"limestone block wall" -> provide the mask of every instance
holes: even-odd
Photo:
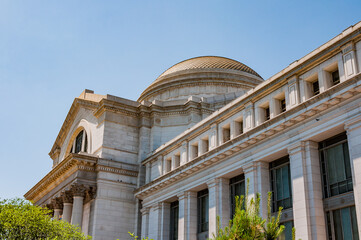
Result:
[[[91,231],[93,239],[97,240],[116,239],[122,239],[120,240],[130,239],[128,232],[132,232],[134,229],[135,215],[135,200],[133,192],[136,186],[137,178],[104,172],[99,172],[97,184],[97,195],[94,201],[94,221],[92,222]]]
[[[108,159],[116,160],[128,163],[138,163],[139,132],[137,117],[127,116],[120,113],[115,113],[105,112],[104,123],[103,144],[99,153],[100,157]]]

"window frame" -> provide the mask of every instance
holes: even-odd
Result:
[[[343,132],[343,133],[336,135],[332,137],[319,142],[319,153],[320,169],[322,184],[323,198],[326,199],[353,192],[353,184],[352,173],[347,179],[343,180],[346,181],[346,187],[348,188],[350,183],[351,187],[352,185],[351,189],[344,192],[333,195],[332,196],[331,189],[331,184],[329,184],[329,177],[327,161],[324,159],[326,158],[325,154],[327,153],[324,151],[339,145],[342,145],[346,143],[347,151],[349,155],[349,153],[347,136],[346,132]],[[351,162],[349,163],[350,169],[351,172]],[[350,155],[347,156],[349,160],[350,162]],[[343,153],[345,153],[345,149],[343,147]]]
[[[290,206],[288,207],[282,206],[284,210],[293,208],[293,201],[292,186],[290,168],[290,162],[288,154],[287,156],[278,159],[274,161],[270,162],[269,168],[270,176],[270,180],[272,196],[272,213],[274,213],[278,211],[277,202],[280,201],[284,201],[289,198],[284,198],[280,200],[276,200],[277,193],[276,178],[276,170],[284,167],[287,166],[289,185],[289,195]]]
[[[197,195],[197,234],[202,234],[207,233],[208,235],[209,227],[209,191],[208,189],[204,189],[204,190],[198,192]],[[204,197],[206,199],[205,202],[206,206],[205,209],[206,209],[204,213],[203,210],[203,201]],[[204,218],[206,218],[206,222],[202,222],[203,214],[205,214]]]

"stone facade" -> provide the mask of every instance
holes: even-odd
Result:
[[[226,226],[231,216],[232,208],[232,198],[244,189],[245,181],[249,180],[249,198],[261,193],[261,216],[267,216],[267,193],[272,190],[274,210],[280,205],[285,208],[281,221],[285,224],[288,232],[293,225],[296,229],[296,239],[340,239],[358,238],[361,233],[361,175],[358,171],[361,159],[361,24],[360,22],[265,81],[253,70],[240,62],[220,57],[198,57],[181,62],[168,69],[142,93],[137,102],[109,95],[99,95],[90,90],[85,90],[73,103],[50,153],[54,168],[24,196],[39,205],[51,207],[54,211],[54,219],[61,219],[79,225],[84,233],[91,235],[95,239],[129,239],[128,231],[158,240],[177,239],[181,240],[204,239],[216,233],[216,220],[219,215],[221,225]],[[340,171],[341,167],[345,170],[333,178],[333,171]],[[338,166],[336,170],[330,165],[333,160]],[[336,217],[342,215],[342,221]]]

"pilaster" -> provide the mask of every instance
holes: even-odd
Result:
[[[357,218],[358,226],[359,236],[361,236],[361,229],[360,225],[361,221],[361,186],[361,170],[361,114],[349,120],[345,124],[345,128],[347,132],[347,137],[351,166],[352,178],[353,184],[354,198]]]
[[[219,215],[219,179],[213,179],[207,183],[209,195],[209,209],[208,218],[209,216],[208,223],[209,224],[208,231],[208,236],[211,237],[217,233],[217,215]]]

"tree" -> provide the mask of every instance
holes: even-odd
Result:
[[[217,217],[217,227],[218,225],[217,235],[213,235],[212,239],[217,240],[246,240],[250,239],[265,240],[275,240],[283,232],[285,227],[279,224],[282,208],[279,208],[278,212],[277,217],[272,216],[271,211],[271,193],[268,193],[268,214],[267,219],[263,219],[259,214],[260,204],[260,196],[258,193],[255,198],[248,199],[248,193],[249,179],[247,179],[247,185],[246,196],[236,197],[236,207],[234,217],[230,221],[228,226],[223,229],[220,228],[219,217]]]
[[[90,237],[83,234],[79,228],[65,221],[52,220],[50,216],[51,210],[34,205],[30,202],[19,198],[14,199],[9,199],[0,201],[0,239],[20,239],[24,240],[43,239],[70,239],[79,240],[90,239]]]

